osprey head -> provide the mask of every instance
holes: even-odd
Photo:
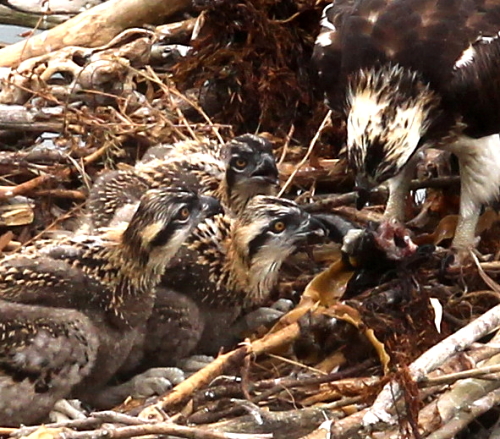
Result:
[[[346,152],[348,163],[357,172],[357,184],[360,189],[368,190],[398,174],[422,144],[422,138],[426,133],[431,123],[439,103],[437,95],[419,79],[418,74],[396,65],[386,65],[381,67],[360,71],[350,77],[347,95],[347,141]]]
[[[208,197],[200,196],[187,188],[179,187],[152,189],[146,192],[142,197],[139,205],[123,234],[122,242],[125,248],[129,249],[131,256],[153,269],[162,271],[164,267],[177,251],[198,223],[206,214],[210,214],[210,206],[214,205]]]
[[[260,304],[266,298],[272,287],[276,285],[278,273],[282,264],[298,247],[310,237],[326,235],[326,228],[320,221],[313,217],[292,201],[271,196],[258,195],[251,199],[245,209],[236,219],[232,228],[232,242],[244,272],[239,271],[237,276],[246,278],[246,287],[249,292],[246,301],[250,304]]]
[[[259,259],[268,259],[274,262],[283,260],[296,249],[298,245],[309,237],[316,235],[325,236],[325,226],[300,207],[293,201],[272,196],[257,195],[251,200],[244,211],[238,218],[235,225],[233,239],[238,242],[241,255],[247,260],[252,263]]]
[[[271,143],[263,137],[250,134],[246,134],[234,138],[223,147],[221,154],[226,163],[226,188],[230,206],[233,211],[237,213],[241,211],[250,199],[256,195],[273,195],[276,191],[278,183],[278,171],[273,154]]]

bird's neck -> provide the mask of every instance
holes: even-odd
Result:
[[[268,195],[273,196],[277,194],[278,187],[267,184],[259,183],[250,184],[246,181],[234,182],[231,184],[225,179],[223,179],[220,184],[217,194],[223,205],[227,207],[231,214],[237,217],[243,212],[248,202],[256,195]]]
[[[110,267],[115,274],[114,281],[110,282],[109,295],[104,305],[113,322],[118,326],[135,327],[146,321],[152,310],[155,294],[155,287],[160,281],[163,268],[150,263],[149,254],[141,254],[141,250],[130,248],[125,245],[115,245],[108,249]]]
[[[282,255],[278,258],[274,255],[259,255],[251,259],[235,245],[234,240],[230,249],[230,256],[227,261],[228,266],[229,278],[228,282],[232,290],[238,290],[242,292],[242,301],[245,307],[257,306],[263,304],[269,296],[273,287],[277,284],[279,271],[282,264]]]
[[[225,207],[229,215],[236,217],[243,211],[250,196],[248,196],[241,188],[237,187],[235,181],[228,181],[227,172],[222,179],[221,179],[217,188],[214,192],[214,196],[220,200],[222,205]]]

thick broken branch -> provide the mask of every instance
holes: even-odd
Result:
[[[191,4],[191,0],[111,0],[78,15],[54,28],[32,37],[25,41],[11,45],[0,50],[0,66],[14,67],[24,60],[51,52],[67,46],[74,45],[89,47],[97,47],[107,43],[125,29],[140,26],[149,23],[154,23],[163,18],[188,8]]]
[[[500,306],[496,306],[474,321],[430,349],[410,365],[409,369],[412,377],[418,383],[425,377],[427,373],[437,368],[453,354],[462,351],[469,346],[475,341],[491,332],[500,325],[499,312]],[[368,425],[372,425],[378,422],[390,422],[395,420],[390,412],[394,400],[398,398],[401,393],[401,388],[396,382],[391,382],[386,385],[369,411],[364,418],[364,422]]]

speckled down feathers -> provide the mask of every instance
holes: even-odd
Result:
[[[292,201],[268,196],[256,196],[249,203],[244,211],[234,219],[226,215],[220,215],[203,220],[184,244],[165,272],[162,284],[208,305],[220,307],[239,307],[245,305],[256,305],[264,301],[277,280],[276,276],[284,259],[293,251],[304,236],[294,235],[294,229],[275,240],[262,239],[261,247],[257,248],[254,255],[250,255],[250,245],[259,237],[269,233],[269,227],[273,220],[284,217],[294,217],[299,223],[308,221],[309,216]],[[257,291],[265,284],[264,291]],[[265,252],[266,260],[262,259]],[[270,279],[269,283],[264,279]]]
[[[266,163],[273,161],[271,144],[260,137],[251,135],[245,135],[238,137],[223,145],[212,143],[187,141],[171,145],[161,145],[154,147],[134,168],[121,171],[112,171],[105,174],[97,180],[89,195],[87,222],[90,229],[111,226],[128,220],[133,212],[141,194],[148,188],[156,188],[181,186],[206,195],[216,197],[229,211],[236,212],[242,209],[250,198],[258,193],[271,194],[275,192],[276,182],[264,179],[252,180],[250,176],[238,171],[232,173],[231,162],[232,154],[242,154],[249,163],[255,161],[255,166],[260,166],[262,160],[265,166],[262,172],[278,174],[275,165]]]
[[[238,293],[228,294],[227,289],[229,273],[224,271],[223,263],[228,256],[231,240],[231,226],[234,221],[228,215],[217,215],[217,216],[203,220],[197,227],[183,245],[177,254],[171,261],[164,275],[162,285],[166,286],[208,305],[218,305],[223,308],[228,306],[241,305],[244,297],[238,297]]]
[[[161,284],[163,288],[175,291],[189,298],[198,306],[204,326],[202,336],[199,332],[192,334],[193,338],[202,337],[195,352],[213,354],[223,345],[231,333],[231,326],[242,311],[265,304],[277,283],[279,271],[284,260],[296,249],[298,244],[311,234],[322,233],[319,226],[314,225],[309,215],[291,201],[268,196],[256,196],[248,204],[246,208],[235,218],[225,215],[219,215],[202,221],[183,245],[166,270]],[[283,228],[276,232],[273,228],[274,221],[282,221]]]
[[[140,325],[145,324],[153,308],[155,286],[165,265],[197,222],[201,214],[201,201],[194,193],[187,191],[168,191],[152,190],[143,195],[140,205],[125,231],[93,236],[80,235],[55,241],[38,242],[35,246],[25,248],[20,253],[7,256],[0,261],[0,391],[0,418],[3,425],[12,425],[42,421],[56,401],[72,394],[90,403],[125,360]],[[178,220],[178,211],[188,207],[192,215]]]

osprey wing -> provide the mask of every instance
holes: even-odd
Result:
[[[340,0],[334,2],[326,8],[322,22],[323,28],[317,40],[313,59],[318,69],[321,82],[331,106],[335,108],[342,104],[347,79],[349,75],[360,70],[388,63],[398,64],[420,73],[423,79],[429,82],[434,89],[439,91],[449,85],[456,62],[477,38],[482,35],[490,35],[500,30],[500,15],[498,1],[442,0]]]

